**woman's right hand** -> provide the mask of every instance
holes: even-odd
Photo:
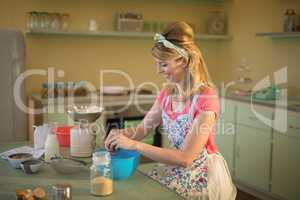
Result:
[[[112,141],[112,139],[115,135],[120,134],[121,134],[122,130],[118,129],[111,129],[108,135],[105,140],[104,145],[107,151],[112,151],[116,150],[113,148],[115,147],[111,145]]]

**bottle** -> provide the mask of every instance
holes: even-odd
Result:
[[[56,157],[60,157],[59,145],[55,131],[57,126],[58,125],[54,122],[51,123],[47,123],[46,125],[48,134],[47,137],[45,144],[45,161],[47,162],[51,162],[51,158]]]
[[[291,20],[290,24],[291,22],[291,29],[293,32],[296,31],[296,13],[295,9],[292,9],[291,12],[291,16],[290,14],[291,18],[290,20]]]
[[[106,196],[112,194],[113,190],[113,183],[111,165],[111,160],[109,152],[105,151],[101,151],[93,153],[93,164],[90,169],[90,193],[96,196]]]

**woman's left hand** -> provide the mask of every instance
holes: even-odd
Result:
[[[121,148],[132,150],[135,150],[137,141],[131,139],[122,134],[117,134],[113,136],[112,136],[110,145],[115,147],[116,149]]]

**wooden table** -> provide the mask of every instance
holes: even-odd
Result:
[[[105,197],[97,197],[90,194],[90,182],[89,184],[90,177],[88,168],[82,172],[70,175],[63,175],[56,172],[49,165],[44,165],[37,174],[26,174],[20,169],[13,169],[8,161],[0,159],[0,199],[10,200],[11,199],[15,199],[15,190],[22,188],[33,188],[37,186],[41,186],[45,188],[47,193],[46,199],[52,199],[51,192],[51,186],[58,183],[67,183],[72,185],[72,199],[85,199],[83,200],[104,199],[110,200],[119,199],[129,200],[140,199],[138,200],[149,199],[153,200],[158,199],[181,199],[181,197],[176,194],[145,175],[139,170],[138,170],[130,177],[126,180],[118,181],[114,181],[114,191],[112,195]],[[24,143],[14,143],[12,144],[0,144],[0,152],[8,150],[12,148],[24,145]],[[139,168],[145,169],[142,163]]]

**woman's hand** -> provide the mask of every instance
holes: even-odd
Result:
[[[114,149],[122,148],[131,150],[135,150],[137,142],[125,136],[124,134],[120,133],[114,133],[110,138],[108,142],[106,147],[108,150],[109,151]]]
[[[120,134],[121,134],[121,130],[119,129],[111,129],[108,135],[105,140],[104,144],[105,148],[109,151],[113,151],[114,150],[114,146],[111,145],[112,140],[113,136]]]

